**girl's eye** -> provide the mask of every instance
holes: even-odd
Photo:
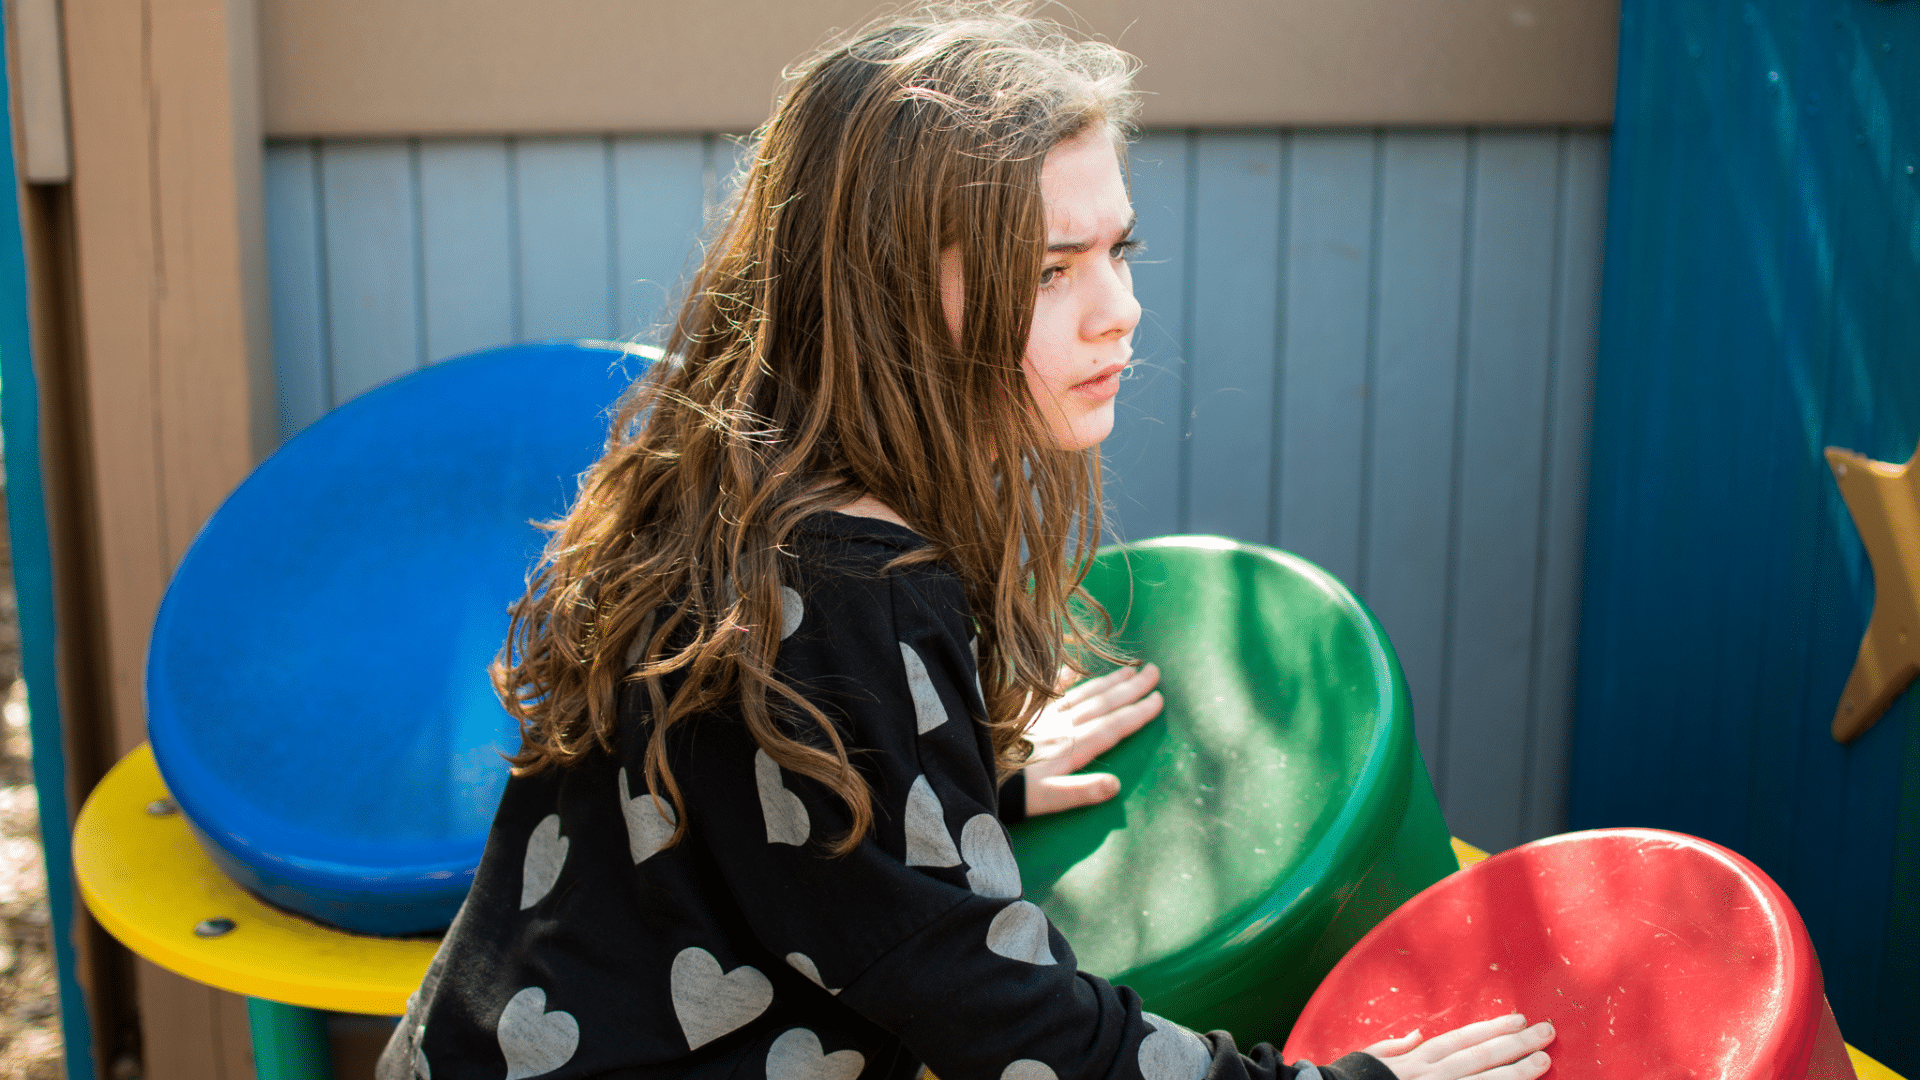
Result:
[[[1040,286],[1044,288],[1054,283],[1058,276],[1066,271],[1066,266],[1049,266],[1044,268],[1040,276]]]
[[[1110,250],[1110,257],[1117,261],[1129,261],[1146,252],[1146,244],[1141,240],[1129,238],[1118,243]]]

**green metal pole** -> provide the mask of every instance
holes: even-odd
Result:
[[[248,998],[248,1012],[257,1080],[334,1080],[325,1012],[253,998]]]

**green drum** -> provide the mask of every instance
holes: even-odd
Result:
[[[1106,804],[1032,820],[1013,829],[1026,889],[1072,944],[1083,968],[1138,990],[1150,1010],[1200,1030],[1227,1029],[1245,1046],[1261,1040],[1280,1044],[1315,987],[1345,951],[1395,907],[1456,868],[1449,835],[1414,739],[1409,696],[1392,647],[1372,615],[1342,584],[1305,560],[1276,550],[1214,537],[1172,537],[1103,550],[1085,585],[1112,615],[1119,644],[1163,670],[1164,714],[1090,767],[1119,775],[1123,794]]]

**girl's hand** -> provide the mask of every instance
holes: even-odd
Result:
[[[1072,672],[1062,671],[1063,695],[1042,709],[1027,733],[1035,745],[1034,756],[1024,770],[1028,815],[1038,815],[1106,801],[1119,793],[1119,781],[1114,775],[1102,773],[1071,775],[1158,714],[1165,703],[1161,694],[1154,690],[1161,672],[1154,664],[1146,664],[1137,670],[1128,666],[1066,690],[1065,685]]]
[[[1419,1030],[1397,1039],[1386,1040],[1365,1048],[1365,1052],[1378,1058],[1401,1080],[1460,1080],[1470,1077],[1486,1080],[1531,1080],[1545,1072],[1551,1062],[1548,1055],[1539,1051],[1556,1037],[1551,1023],[1543,1022],[1528,1027],[1522,1014],[1513,1014],[1467,1025],[1423,1042]]]

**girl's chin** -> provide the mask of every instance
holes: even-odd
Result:
[[[1071,451],[1081,451],[1096,447],[1110,435],[1114,426],[1114,412],[1112,401],[1108,401],[1082,414],[1070,423],[1067,431],[1057,432],[1060,448]]]

